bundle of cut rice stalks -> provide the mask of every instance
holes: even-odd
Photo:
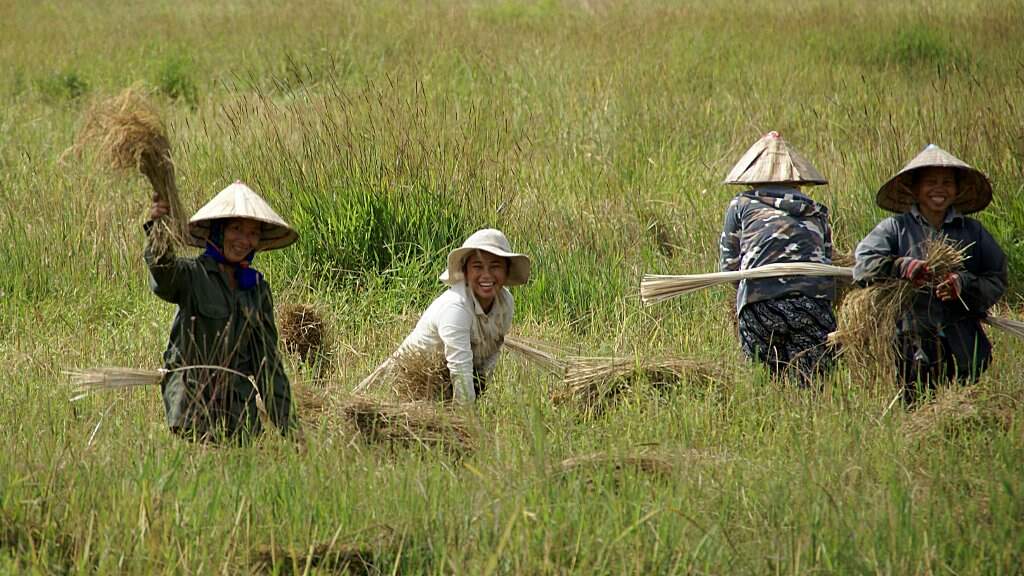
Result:
[[[686,381],[723,382],[727,379],[727,374],[720,366],[710,362],[674,357],[652,359],[613,357],[570,357],[567,362],[563,387],[552,394],[552,399],[556,404],[577,403],[581,408],[601,411],[608,401],[629,390],[639,381],[646,381],[659,390],[667,389]]]
[[[965,259],[964,251],[944,241],[931,239],[924,247],[925,260],[934,280],[918,289],[909,282],[899,279],[888,279],[876,282],[864,288],[851,291],[846,297],[837,315],[837,331],[829,335],[829,343],[841,347],[846,363],[855,371],[865,376],[890,381],[894,378],[896,367],[895,333],[898,321],[909,309],[918,291],[934,291],[936,284],[942,281],[948,273],[962,270]]]
[[[1018,391],[1016,395],[996,393],[978,384],[971,386],[945,386],[937,391],[935,400],[917,409],[908,416],[902,427],[904,433],[910,440],[920,440],[937,435],[949,437],[971,429],[989,429],[1004,430],[1009,429],[1024,403],[1024,393]]]
[[[720,463],[729,460],[725,454],[708,450],[688,449],[681,451],[670,451],[648,447],[643,447],[639,449],[626,452],[599,451],[571,457],[563,460],[558,464],[557,472],[567,473],[583,469],[610,468],[617,471],[634,469],[648,474],[667,476],[689,465],[707,463]]]
[[[80,155],[86,148],[95,147],[113,169],[120,171],[139,170],[149,181],[156,195],[169,204],[169,214],[159,220],[150,235],[153,251],[161,256],[175,245],[184,245],[188,236],[187,227],[188,219],[180,200],[166,130],[155,108],[140,90],[129,87],[117,96],[94,105],[87,113],[85,121],[73,145],[61,156]]]
[[[989,316],[984,319],[985,323],[1024,340],[1024,322],[1007,318],[993,316]]]
[[[288,352],[297,356],[305,364],[315,364],[323,371],[326,366],[326,350],[328,335],[327,326],[322,316],[314,306],[307,304],[297,304],[289,303],[281,306],[276,313],[281,338],[284,349]]]
[[[357,429],[361,437],[368,442],[395,445],[441,446],[456,453],[470,452],[475,446],[478,430],[472,421],[465,416],[454,411],[440,407],[436,403],[414,402],[391,403],[378,401],[367,397],[354,396],[340,403],[339,413]]]
[[[853,269],[831,265],[807,262],[794,262],[792,263],[777,263],[739,271],[686,275],[644,275],[640,288],[641,299],[645,304],[650,305],[688,293],[710,287],[745,280],[795,276],[834,277],[852,280]]]
[[[166,374],[173,371],[165,369],[152,370],[116,367],[98,367],[66,372],[75,388],[70,402],[75,402],[95,393],[107,391],[122,391],[139,387],[154,387],[159,385]],[[331,392],[323,387],[317,388],[303,382],[293,382],[291,387],[296,413],[301,424],[317,426],[330,411],[329,401]],[[176,368],[173,372],[194,369],[222,371],[246,378],[256,388],[256,382],[249,376],[226,367],[203,365]],[[269,425],[269,418],[263,400],[257,391],[257,408],[264,425]]]
[[[257,547],[251,554],[250,567],[256,572],[270,572],[280,574],[306,573],[311,569],[315,569],[354,574],[374,574],[379,572],[376,562],[376,550],[390,547],[395,532],[388,526],[378,526],[366,533],[358,533],[345,538],[336,537],[330,540],[315,543],[305,547],[284,546],[272,544]]]

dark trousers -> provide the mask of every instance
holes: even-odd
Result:
[[[748,358],[766,364],[774,376],[795,375],[799,386],[808,387],[812,378],[830,371],[835,363],[835,352],[827,343],[828,334],[837,328],[830,300],[813,298],[801,295],[794,295],[786,297],[750,303],[740,311],[738,324],[741,347]]]

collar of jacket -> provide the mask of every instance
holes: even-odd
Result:
[[[965,216],[958,211],[955,207],[950,206],[947,210],[943,223],[943,227],[948,224],[955,222],[962,224],[964,220]],[[917,204],[915,203],[911,208],[909,213],[922,224],[930,225],[929,221],[920,212]]]

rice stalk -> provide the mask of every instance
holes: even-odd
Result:
[[[565,358],[566,354],[558,348],[550,344],[540,341],[510,336],[506,336],[504,340],[504,346],[531,362],[555,374],[563,375],[567,366]]]
[[[892,278],[877,281],[864,288],[853,290],[846,296],[837,314],[837,330],[829,335],[829,344],[841,347],[844,359],[851,370],[869,379],[873,377],[886,382],[894,380],[897,365],[896,330],[898,322],[910,309],[919,293],[933,293],[936,286],[944,280],[947,274],[962,270],[966,257],[964,248],[959,248],[943,240],[929,240],[924,247],[925,260],[932,273],[932,280],[917,289],[908,281]]]
[[[806,262],[794,262],[792,263],[776,263],[746,270],[686,275],[644,275],[640,286],[641,300],[648,306],[691,292],[718,285],[736,282],[743,280],[773,278],[792,276],[835,277],[852,279],[853,269],[825,264]]]
[[[157,221],[148,236],[155,255],[161,256],[184,244],[188,236],[188,219],[180,200],[166,129],[156,109],[141,90],[129,87],[115,97],[94,104],[86,114],[84,123],[73,145],[61,156],[78,155],[87,148],[94,147],[113,169],[121,172],[138,170],[147,178],[158,197],[169,204],[169,213]]]

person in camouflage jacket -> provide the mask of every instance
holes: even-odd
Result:
[[[726,211],[720,243],[720,270],[725,271],[745,270],[773,263],[808,262],[831,264],[832,243],[828,209],[801,192],[800,186],[828,183],[817,170],[775,132],[771,132],[756,143],[732,170],[724,183],[750,187],[734,197]],[[740,342],[746,356],[766,364],[774,375],[793,374],[800,386],[808,386],[813,377],[828,371],[834,363],[834,352],[826,343],[828,334],[837,328],[832,308],[836,281],[831,278],[792,276],[778,278],[740,281],[737,288],[736,309]]]

